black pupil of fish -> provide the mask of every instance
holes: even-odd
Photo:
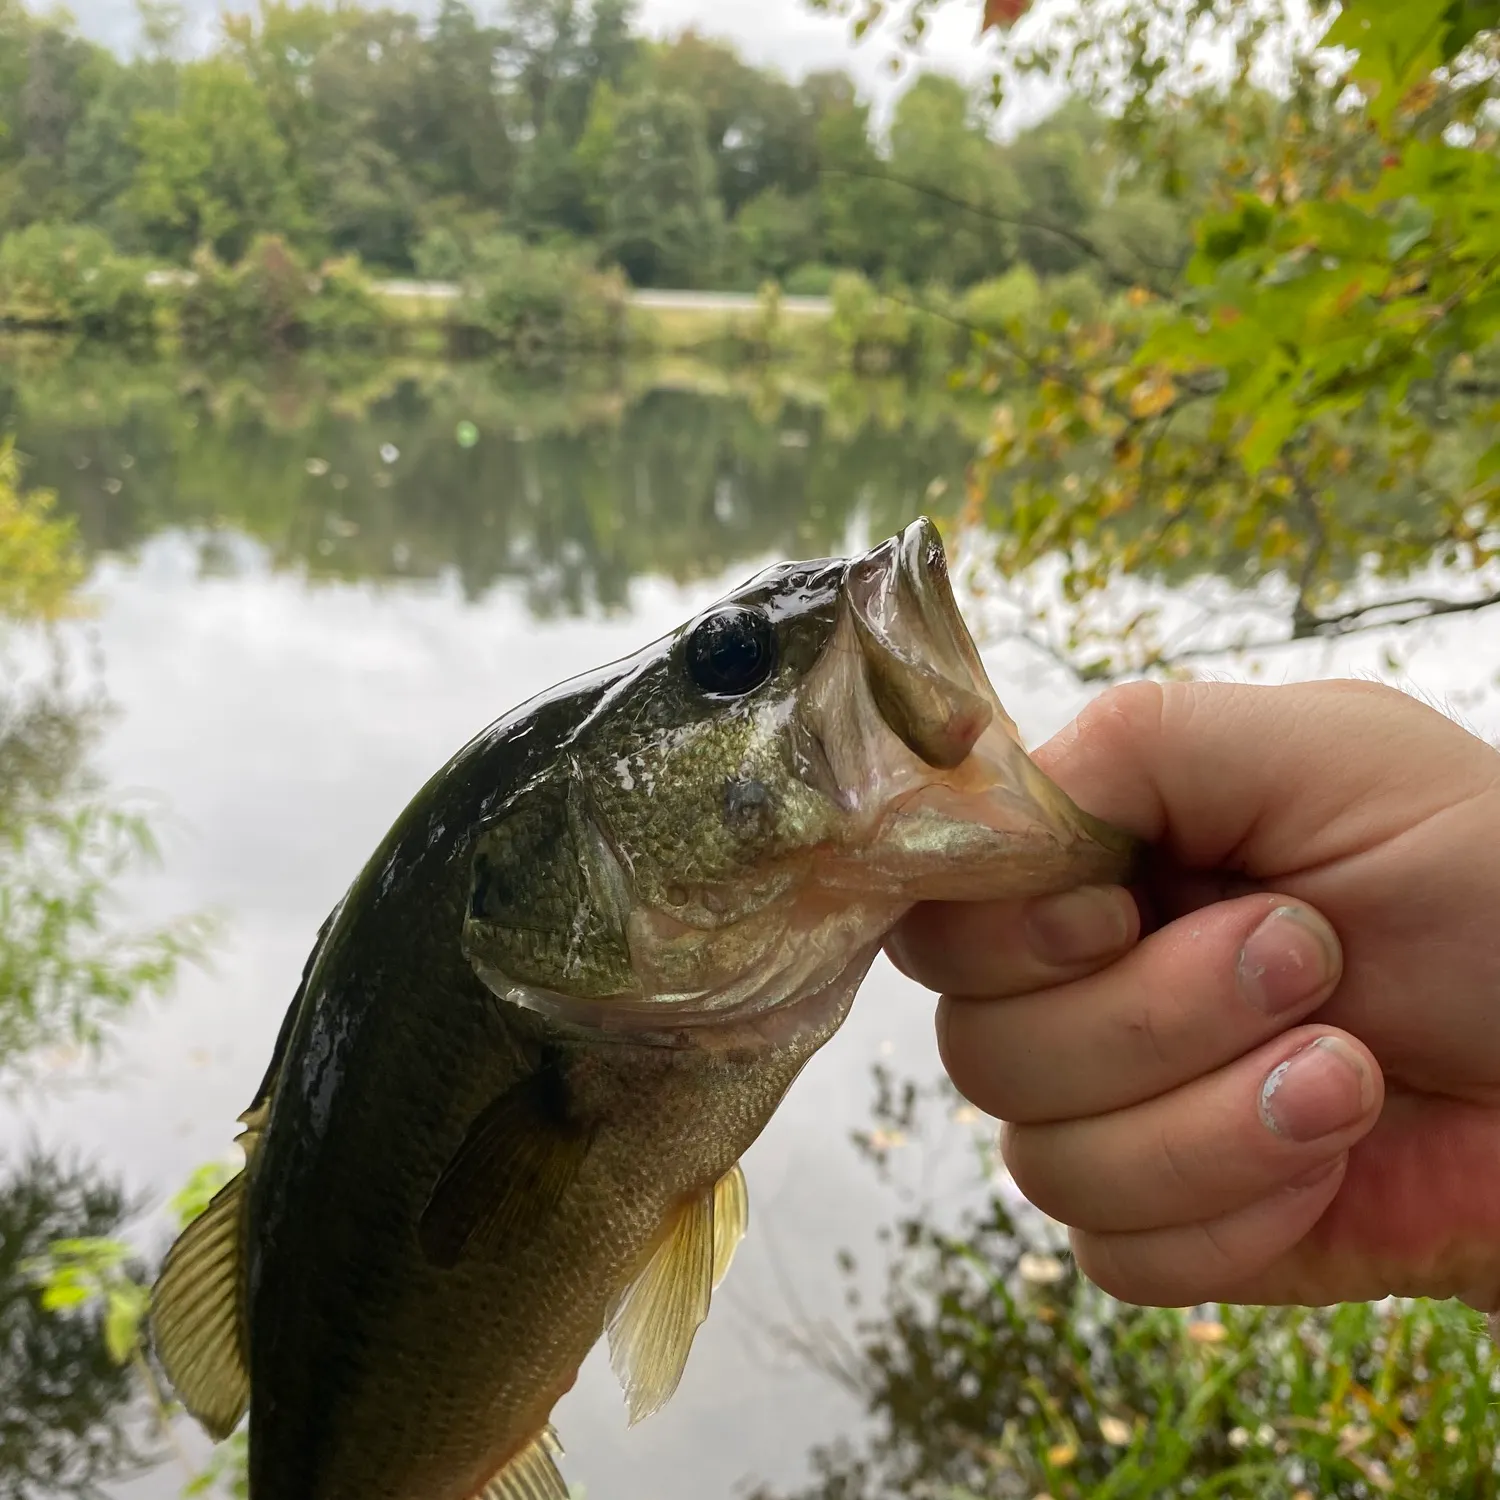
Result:
[[[702,690],[710,694],[739,696],[749,692],[766,681],[773,668],[775,641],[773,628],[766,616],[754,610],[736,607],[719,611],[698,624],[689,636],[686,646],[686,665],[693,682]]]

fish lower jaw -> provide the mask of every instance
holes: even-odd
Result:
[[[835,969],[797,982],[789,977],[786,991],[766,988],[752,1005],[713,1009],[653,1002],[626,1004],[587,1001],[508,983],[500,976],[480,974],[500,1001],[542,1016],[554,1026],[592,1042],[615,1045],[720,1052],[761,1052],[820,1045],[839,1028],[881,944],[878,938],[863,945]]]

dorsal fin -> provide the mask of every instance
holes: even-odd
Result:
[[[549,1425],[511,1460],[485,1487],[474,1500],[569,1500],[569,1490],[557,1467],[556,1461],[563,1453],[554,1429]]]
[[[665,1237],[640,1275],[621,1293],[608,1322],[612,1366],[625,1391],[631,1425],[665,1406],[679,1385],[696,1331],[707,1316],[712,1292],[727,1270],[748,1220],[748,1196],[741,1170],[737,1165],[716,1184],[678,1207]]]
[[[149,1318],[153,1345],[173,1387],[185,1407],[217,1441],[227,1437],[243,1417],[249,1401],[248,1344],[245,1322],[245,1228],[247,1171],[255,1159],[270,1114],[278,1077],[318,954],[341,908],[337,907],[323,923],[277,1037],[269,1067],[250,1107],[239,1118],[245,1128],[237,1139],[244,1152],[246,1166],[227,1183],[172,1244],[152,1291]]]

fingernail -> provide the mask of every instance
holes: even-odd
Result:
[[[1374,1082],[1362,1056],[1338,1037],[1322,1037],[1271,1070],[1262,1087],[1259,1104],[1261,1118],[1273,1132],[1295,1141],[1309,1142],[1352,1125],[1368,1111],[1374,1099]]]
[[[1339,971],[1341,956],[1337,938],[1324,919],[1303,906],[1283,905],[1270,912],[1244,943],[1237,962],[1239,988],[1247,1000],[1259,1009],[1273,1015],[1300,1005],[1327,986]]]
[[[1118,951],[1128,943],[1130,928],[1129,919],[1124,903],[1131,898],[1119,887],[1086,886],[1031,902],[1025,920],[1033,952],[1044,961],[1057,966],[1077,964]]]

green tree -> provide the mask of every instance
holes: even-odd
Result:
[[[728,215],[733,216],[745,202],[774,186],[794,194],[808,190],[814,183],[817,123],[803,107],[799,92],[779,76],[748,65],[729,43],[704,37],[691,28],[656,50],[650,66],[651,87],[692,99],[701,114],[705,142],[713,159],[718,193]]]
[[[1088,674],[1171,666],[1208,649],[1238,649],[1409,621],[1500,602],[1500,266],[1499,3],[1488,0],[1436,9],[1365,0],[1311,7],[1311,22],[1294,7],[1203,6],[1197,32],[1176,25],[1173,0],[1084,0],[1060,27],[1005,33],[998,44],[996,79],[1040,72],[1113,113],[1112,148],[1130,192],[1188,196],[1193,254],[1184,274],[1168,253],[1138,262],[1135,289],[1098,309],[997,327],[969,370],[978,389],[1006,392],[972,477],[969,514],[996,526],[996,562],[1026,606],[1016,626]],[[1244,589],[1195,629],[1174,609],[1172,589],[1206,572],[1226,575]],[[1190,49],[1210,46],[1233,63],[1233,76],[1210,83]],[[1117,609],[1121,588],[1139,605],[1122,633]],[[1411,592],[1402,580],[1439,568],[1435,587]],[[1055,586],[1038,571],[1062,560]]]
[[[78,36],[67,16],[35,17],[17,0],[0,0],[0,231],[50,219],[77,217],[80,207],[72,174],[71,141],[105,79],[120,67],[107,52]]]
[[[1020,189],[998,150],[989,140],[966,89],[953,79],[927,73],[919,78],[899,99],[891,127],[890,176],[901,200],[901,212],[884,226],[894,266],[910,284],[932,279],[956,286],[1001,273],[1015,257],[1016,222],[1024,207]]]
[[[891,251],[889,232],[898,214],[898,189],[889,181],[872,137],[868,105],[858,99],[848,75],[823,75],[816,129],[819,204],[823,260],[874,275],[885,268]],[[910,208],[909,191],[900,208]]]
[[[783,278],[795,267],[815,261],[819,251],[817,203],[812,194],[790,197],[780,187],[772,187],[758,195],[742,208],[734,223],[735,236],[740,254],[757,280],[765,276]]]
[[[207,245],[223,258],[237,259],[257,232],[287,231],[299,222],[300,212],[287,170],[286,146],[272,122],[264,99],[242,67],[227,58],[211,58],[183,69],[180,105],[175,111],[147,110],[136,116],[136,142],[139,158],[127,203],[151,246],[161,254],[181,258],[199,244]]]
[[[1090,264],[1088,252],[1078,239],[1092,228],[1100,207],[1108,162],[1103,149],[1104,120],[1085,100],[1072,100],[1044,122],[1020,135],[1004,152],[1004,161],[1016,180],[1022,205],[1020,222],[1016,228],[1017,255],[1043,274],[1065,273]]]
[[[723,214],[715,189],[713,166],[706,147],[701,113],[685,96],[648,92],[631,98],[621,106],[605,175],[610,251],[636,284],[692,287],[712,284],[722,250]]]

